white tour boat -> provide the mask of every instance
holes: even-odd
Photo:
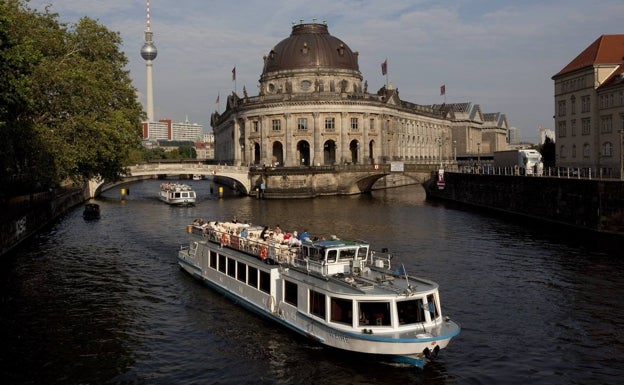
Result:
[[[420,367],[433,358],[460,332],[460,326],[442,314],[437,283],[425,279],[408,276],[402,265],[393,268],[390,253],[372,251],[366,242],[336,239],[315,241],[306,238],[302,241],[296,239],[296,234],[274,234],[267,240],[261,239],[263,228],[244,224],[210,222],[204,223],[200,220],[186,227],[191,241],[188,246],[182,246],[178,254],[178,262],[182,269],[245,308],[275,321],[294,331],[325,345],[343,350],[380,356],[380,360],[388,360]]]
[[[196,201],[196,194],[193,190],[191,186],[185,184],[173,183],[163,183],[160,187],[160,199],[165,202],[171,205],[194,205]]]

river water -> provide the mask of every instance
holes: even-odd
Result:
[[[210,181],[190,181],[201,197],[194,208],[169,207],[156,199],[160,181],[152,180],[126,185],[130,193],[122,202],[119,189],[111,190],[96,200],[102,208],[101,220],[86,222],[82,217],[82,208],[76,208],[0,261],[0,374],[4,384],[489,384],[617,384],[624,376],[624,260],[618,247],[602,247],[595,239],[552,232],[552,227],[428,203],[420,186],[403,187],[360,196],[264,201],[225,193],[222,198],[210,194]],[[176,252],[186,241],[185,226],[195,218],[228,220],[235,214],[241,220],[299,231],[307,228],[310,234],[369,240],[375,249],[387,247],[412,275],[427,277],[439,283],[443,312],[460,323],[464,329],[439,356],[438,360],[422,370],[375,362],[363,357],[322,347],[251,314],[187,276],[176,265]]]

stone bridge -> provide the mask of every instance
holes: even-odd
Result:
[[[429,178],[432,171],[438,168],[435,164],[411,164],[396,162],[374,165],[349,165],[282,167],[252,167],[219,165],[186,162],[182,163],[150,163],[131,166],[121,182],[113,183],[106,183],[102,181],[91,181],[89,185],[89,197],[94,197],[105,191],[118,185],[130,181],[166,176],[180,175],[187,178],[193,175],[200,175],[211,178],[216,182],[226,185],[246,195],[254,195],[266,198],[306,198],[327,195],[353,195],[371,191],[373,185],[380,179],[390,175],[407,177],[415,183],[421,183]]]

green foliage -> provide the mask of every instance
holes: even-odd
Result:
[[[543,159],[544,166],[545,168],[552,167],[556,167],[556,148],[555,143],[550,137],[546,136],[543,144],[541,144],[538,150],[541,154]]]
[[[92,19],[84,18],[74,25],[69,26],[59,23],[57,14],[41,13],[28,9],[22,0],[0,1],[0,78],[7,79],[7,86],[0,89],[0,137],[2,149],[0,159],[2,178],[10,181],[28,179],[41,188],[53,187],[68,179],[79,182],[98,176],[108,180],[116,180],[130,162],[130,155],[140,147],[142,109],[136,98],[136,92],[126,69],[127,59],[120,49],[122,42],[118,33],[112,32]],[[4,191],[5,195],[15,192]]]
[[[197,155],[195,148],[191,146],[180,146],[178,149],[180,158],[185,159],[194,159],[198,156]]]

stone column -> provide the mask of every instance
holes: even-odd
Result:
[[[360,150],[358,153],[358,159],[359,163],[369,164],[369,155],[368,132],[370,128],[370,114],[366,113],[363,118],[362,131],[362,143],[360,143]]]
[[[266,116],[262,116],[260,122],[260,161],[261,165],[267,165],[270,163],[267,156],[268,152],[267,134],[269,129],[268,123],[268,119]]]
[[[293,162],[294,156],[294,152],[292,148],[292,139],[294,130],[296,130],[296,127],[293,127],[293,118],[291,113],[284,114],[285,118],[285,126],[284,145],[283,152],[284,150],[283,166],[295,166],[298,164]]]
[[[314,112],[313,115],[314,120],[313,125],[313,133],[314,137],[313,150],[313,155],[311,165],[315,166],[322,164],[323,156],[323,152],[322,154],[323,149],[320,142],[321,140],[321,132],[320,115],[318,112]]]
[[[350,129],[350,125],[348,121],[347,113],[342,111],[341,115],[340,130],[340,142],[338,145],[340,155],[340,159],[336,159],[340,164],[344,164],[348,160],[350,160],[349,152],[348,133]]]

